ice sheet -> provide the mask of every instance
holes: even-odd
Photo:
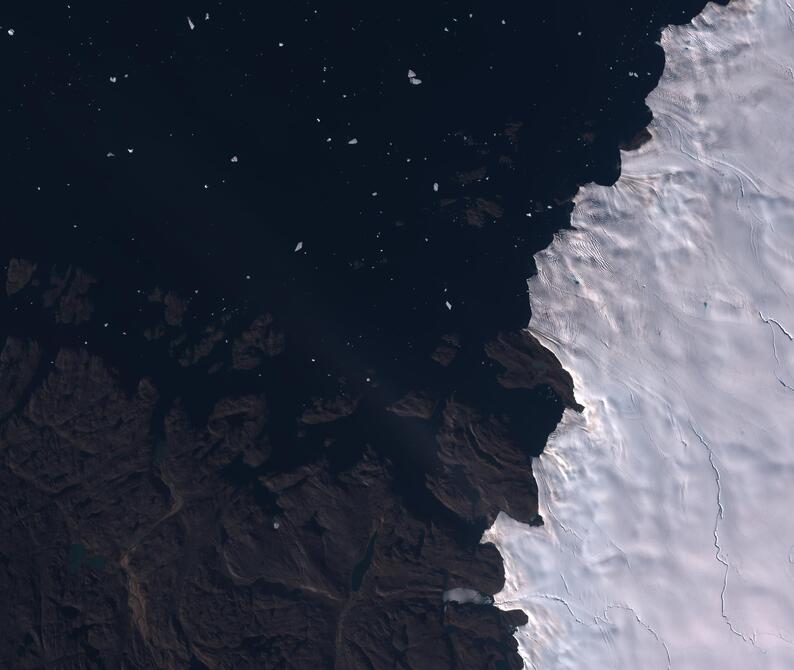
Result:
[[[794,669],[794,268],[794,11],[785,0],[733,0],[726,8],[711,4],[690,24],[665,30],[662,40],[667,65],[658,87],[650,96],[652,140],[637,151],[623,154],[622,178],[612,187],[586,186],[577,196],[572,225],[536,258],[539,273],[529,281],[533,314],[529,329],[553,351],[573,377],[583,416],[568,412],[535,465],[545,526],[531,529],[502,514],[483,539],[496,542],[505,560],[507,584],[495,600],[506,609],[522,607],[531,621],[517,632],[526,667],[544,669]]]

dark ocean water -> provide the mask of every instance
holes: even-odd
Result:
[[[135,360],[142,342],[132,342],[137,316],[155,284],[193,296],[189,316],[199,322],[222,309],[273,312],[288,328],[292,361],[285,394],[303,381],[314,386],[328,371],[370,396],[367,377],[378,380],[377,399],[396,397],[419,380],[450,385],[487,403],[497,391],[481,345],[498,332],[524,327],[529,317],[525,280],[533,271],[532,258],[568,220],[569,198],[581,182],[611,183],[619,172],[617,144],[630,139],[650,118],[642,100],[661,73],[662,52],[654,43],[660,25],[693,16],[702,2],[508,5],[443,3],[351,4],[332,9],[306,3],[260,4],[170,3],[147,11],[135,3],[73,3],[46,9],[19,5],[2,19],[16,34],[2,36],[4,111],[3,131],[4,243],[6,254],[81,265],[101,278],[103,296],[96,319],[110,326],[92,334],[90,346],[111,351],[119,362],[165,374],[152,351]],[[556,416],[550,400],[541,394],[518,400],[536,428],[529,448],[538,453]],[[464,349],[455,370],[442,371],[427,358],[444,333],[460,333]],[[481,227],[466,225],[465,209],[479,197],[498,206],[482,215]],[[409,68],[423,81],[411,86]]]
[[[663,53],[656,43],[661,26],[690,19],[704,4],[699,0],[665,2],[461,3],[169,3],[16,3],[3,9],[1,38],[3,249],[5,256],[31,258],[41,267],[78,265],[96,277],[94,318],[78,328],[62,328],[44,320],[36,304],[5,303],[7,332],[32,333],[52,351],[66,343],[102,354],[129,384],[147,374],[161,391],[163,408],[179,395],[198,418],[223,394],[265,390],[271,409],[273,458],[258,470],[232,466],[228,475],[242,487],[264,471],[280,471],[326,454],[339,469],[355,462],[368,445],[394,462],[405,504],[427,519],[445,513],[423,488],[424,474],[435,467],[435,423],[395,418],[383,409],[412,389],[427,388],[440,397],[459,397],[486,414],[507,414],[527,453],[537,455],[562,414],[562,404],[548,388],[507,391],[495,381],[501,367],[486,357],[482,346],[501,332],[516,332],[530,320],[526,280],[534,271],[532,256],[569,222],[570,198],[582,182],[612,183],[619,174],[618,145],[629,142],[650,120],[643,100],[662,72]],[[271,312],[286,335],[286,352],[254,373],[207,372],[229,352],[225,341],[198,364],[186,369],[169,356],[169,342],[143,338],[154,307],[147,297],[157,285],[190,299],[185,329],[194,334],[226,315],[242,326],[258,314]],[[329,427],[296,431],[295,420],[310,397],[339,391],[362,399],[356,414]],[[461,346],[454,364],[443,368],[430,355],[448,333],[457,335]],[[462,528],[474,542],[484,526]],[[323,445],[330,436],[340,446],[330,451]]]

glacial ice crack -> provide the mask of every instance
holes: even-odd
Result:
[[[759,311],[759,316],[764,322],[768,324],[772,324],[776,325],[781,332],[787,337],[789,341],[794,341],[794,337],[779,321],[774,318],[770,317],[765,317],[761,311]]]
[[[636,620],[644,629],[650,633],[663,648],[667,658],[667,669],[670,670],[672,664],[672,660],[669,648],[667,644],[657,632],[657,631],[643,620],[639,615],[634,608],[624,604],[613,604],[608,605],[604,610],[603,617],[604,621],[609,621],[607,614],[608,610],[613,609],[618,609],[626,611],[632,614]]]
[[[590,626],[594,624],[589,624],[577,616],[567,600],[559,596],[551,594],[537,593],[528,597],[533,598],[548,600],[562,604],[576,622],[584,626]]]
[[[713,541],[716,552],[715,554],[716,560],[724,566],[723,584],[720,595],[721,607],[721,615],[731,632],[740,637],[745,641],[755,645],[754,636],[747,636],[736,628],[726,612],[726,596],[730,566],[729,562],[723,552],[719,537],[719,526],[725,512],[722,500],[722,482],[720,472],[715,461],[715,455],[712,448],[698,431],[690,419],[689,424],[691,429],[707,452],[709,463],[714,474],[717,492],[717,512],[714,523],[713,532]]]
[[[772,338],[772,345],[773,355],[776,362],[776,369],[774,373],[776,379],[786,390],[794,391],[794,388],[783,379],[778,372],[782,366],[778,351],[776,340],[776,332],[775,325],[790,341],[794,339],[780,323],[774,319],[770,318],[765,318],[759,310],[759,315],[764,322],[769,325]]]
[[[562,605],[573,619],[578,623],[584,626],[592,626],[596,624],[589,623],[580,618],[576,614],[567,600],[557,595],[545,593],[532,593],[519,596],[515,598],[507,600],[496,600],[495,603],[501,607],[515,605],[523,605],[527,599],[533,599],[548,600]]]

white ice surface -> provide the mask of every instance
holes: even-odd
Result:
[[[623,154],[622,178],[612,187],[588,186],[577,195],[572,230],[563,232],[537,257],[538,275],[529,281],[533,315],[529,328],[553,351],[573,377],[583,416],[568,411],[535,466],[545,527],[530,528],[501,515],[483,539],[496,542],[505,560],[507,584],[496,600],[504,609],[523,608],[531,621],[517,632],[526,667],[544,670],[627,669],[791,670],[794,666],[794,206],[794,11],[786,0],[733,0],[726,8],[711,4],[689,25],[666,29],[662,41],[667,63],[659,86],[650,96],[652,140],[637,151]]]

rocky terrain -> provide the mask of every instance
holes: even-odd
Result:
[[[188,309],[186,301],[156,291],[150,301],[163,306],[162,337],[171,339],[165,348],[181,367],[195,365],[214,348],[205,341],[233,340],[225,356],[204,378],[202,393],[213,400],[203,416],[191,415],[179,397],[163,397],[156,377],[139,378],[78,343],[58,346],[21,333],[8,336],[0,354],[0,510],[0,599],[14,606],[3,610],[0,656],[6,668],[93,668],[520,668],[512,631],[527,620],[521,611],[503,612],[490,605],[444,601],[444,591],[464,588],[489,596],[501,590],[504,579],[501,558],[492,544],[478,544],[477,535],[502,510],[527,523],[537,521],[537,498],[529,461],[506,416],[487,415],[458,399],[415,389],[387,408],[400,421],[426,423],[438,448],[423,479],[426,502],[420,509],[405,504],[403,486],[388,457],[369,447],[342,468],[321,451],[293,466],[273,466],[270,397],[279,385],[266,385],[256,393],[215,395],[213,379],[222,367],[249,374],[290,345],[271,315],[242,320],[239,334],[217,324],[198,328],[197,344],[179,328]],[[31,261],[15,259],[8,263],[9,311],[27,303],[29,316],[72,329],[92,319],[91,274],[76,268],[47,272]],[[547,384],[570,403],[570,380],[526,332],[501,336],[485,349],[505,369],[501,381],[507,388]],[[348,420],[359,410],[359,399],[344,394],[332,397],[307,396],[294,420],[294,434]]]

